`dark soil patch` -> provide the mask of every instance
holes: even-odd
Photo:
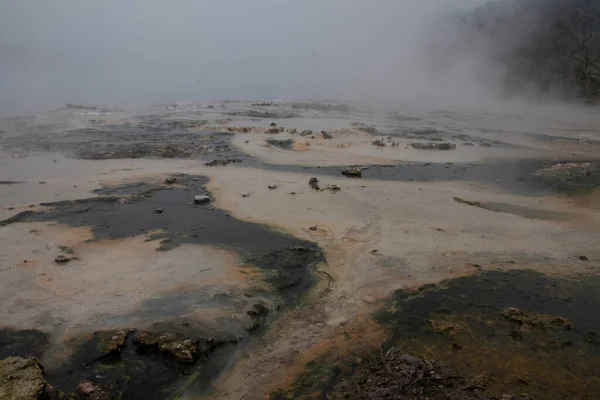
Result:
[[[575,398],[595,398],[600,391],[600,319],[597,314],[600,298],[597,288],[600,283],[599,276],[558,279],[528,270],[492,271],[447,281],[437,285],[426,285],[416,291],[398,291],[377,317],[378,322],[387,327],[390,336],[384,344],[374,344],[371,353],[348,354],[339,359],[318,359],[306,365],[306,372],[289,392],[278,392],[271,397],[277,399],[305,398],[340,399],[503,399],[530,398],[556,399]]]

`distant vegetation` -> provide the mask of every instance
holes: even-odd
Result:
[[[560,95],[562,97],[583,99],[588,102],[598,102],[600,98],[600,0],[493,0],[459,17],[459,31],[458,38],[461,48],[485,51],[485,57],[497,66],[502,86],[507,95],[518,94],[534,88],[536,93]]]

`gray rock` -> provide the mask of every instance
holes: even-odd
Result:
[[[195,195],[194,198],[194,204],[206,204],[211,202],[213,200],[207,195]]]

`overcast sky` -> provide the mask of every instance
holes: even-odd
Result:
[[[390,97],[403,93],[407,96],[435,90],[429,83],[427,59],[424,55],[425,41],[430,40],[442,14],[483,2],[478,0],[156,0],[0,0],[0,113],[4,114],[58,106],[67,101],[110,105],[147,104],[163,101],[179,101],[201,99],[335,98],[352,99]]]

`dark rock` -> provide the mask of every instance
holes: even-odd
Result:
[[[263,305],[259,303],[257,303],[253,305],[253,309],[248,311],[247,310],[247,315],[254,317],[260,317],[265,315],[269,313],[269,309]]]
[[[584,261],[589,261],[589,258],[585,256],[579,256],[579,260]]]
[[[157,214],[162,214],[164,211],[164,209],[160,208],[158,208],[153,211]]]
[[[224,166],[228,165],[232,163],[238,163],[243,161],[240,159],[232,159],[228,158],[226,159],[214,159],[205,163],[204,165],[207,166],[211,167],[218,166]]]
[[[311,130],[305,130],[303,131],[302,131],[300,135],[304,137],[305,136],[309,136],[313,134],[313,131]]]
[[[324,139],[331,139],[333,138],[332,135],[324,131],[321,131],[321,133]]]
[[[380,147],[386,147],[386,144],[381,140],[378,139],[374,141],[373,140],[372,145]]]
[[[273,190],[278,188],[278,186],[274,184],[270,184],[272,185],[268,185],[268,189]]]
[[[440,143],[430,143],[412,142],[410,144],[412,148],[420,150],[449,150],[456,149],[456,145],[452,143],[446,143],[448,142]]]
[[[165,179],[165,183],[168,184],[173,184],[177,182],[177,179],[174,177],[169,177]]]
[[[293,139],[281,140],[271,139],[267,139],[266,142],[270,145],[286,150],[291,150],[293,149],[294,141]]]
[[[122,330],[98,331],[93,334],[93,342],[97,351],[97,358],[120,353],[126,345],[129,335],[136,331],[133,329],[124,329]]]
[[[278,125],[274,122],[273,122],[269,125],[272,127],[276,127]]]
[[[213,200],[207,195],[197,195],[195,196],[194,197],[194,204],[206,204],[211,202]]]
[[[317,231],[317,227],[316,226],[312,226],[308,229],[312,231]]]
[[[334,184],[333,185],[329,185],[325,188],[321,190],[329,190],[333,192],[336,192],[341,190],[342,189],[338,186]]]
[[[362,177],[362,168],[356,167],[349,167],[342,171],[342,175],[349,177]]]
[[[155,332],[143,331],[134,338],[134,342],[145,350],[156,351],[170,355],[178,361],[185,362],[193,362],[200,356],[199,347],[199,339],[187,338],[178,334],[170,332]]]
[[[57,264],[58,263],[62,264],[70,262],[74,258],[61,254],[60,254],[56,256],[54,260]]]
[[[266,131],[266,132],[272,134],[277,134],[281,132],[282,130],[279,128],[271,128]]]
[[[318,179],[315,177],[311,177],[309,181],[309,185],[315,190],[320,190],[319,183]]]

